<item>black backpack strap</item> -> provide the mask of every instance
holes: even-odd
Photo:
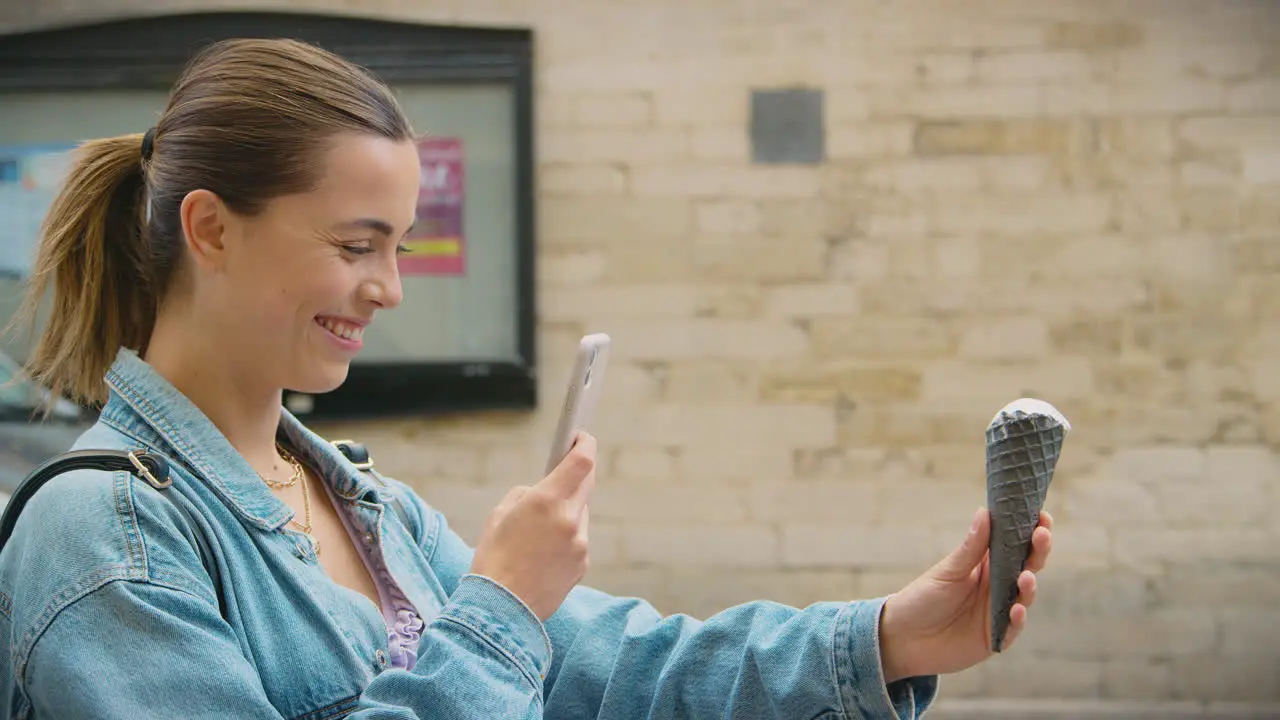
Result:
[[[374,461],[365,446],[352,440],[344,439],[330,441],[355,467],[368,475],[381,487],[386,488],[390,487],[389,483],[374,469]],[[391,492],[386,494],[390,501],[391,508],[395,512],[403,526],[413,534],[415,526],[411,524],[398,493]]]
[[[13,533],[19,515],[34,494],[53,478],[65,472],[83,469],[91,469],[112,472],[127,471],[140,477],[158,490],[163,490],[171,485],[168,463],[164,457],[143,451],[103,450],[77,450],[61,454],[46,461],[31,472],[18,486],[8,503],[0,520],[0,551]]]
[[[0,517],[0,552],[4,547],[14,531],[19,515],[35,493],[52,479],[65,472],[86,469],[114,472],[128,472],[142,479],[170,500],[188,522],[197,543],[203,565],[213,581],[221,612],[225,618],[225,609],[217,565],[204,534],[188,510],[165,492],[172,484],[168,460],[161,455],[143,450],[74,450],[55,456],[39,466],[26,477],[14,492]]]
[[[222,616],[227,617],[218,567],[204,534],[188,510],[165,492],[172,484],[168,460],[161,455],[143,450],[75,450],[55,456],[32,471],[20,484],[11,497],[0,518],[0,552],[13,534],[20,513],[37,491],[56,476],[73,470],[90,469],[111,472],[129,472],[142,479],[170,500],[188,522],[198,546],[202,562],[214,585]],[[358,469],[368,474],[380,487],[389,488],[389,484],[374,468],[374,463],[365,446],[350,440],[338,440],[331,443]],[[392,510],[396,513],[404,527],[412,533],[414,529],[398,494],[387,492]]]

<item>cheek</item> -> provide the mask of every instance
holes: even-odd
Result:
[[[267,305],[272,315],[285,315],[308,311],[314,314],[331,308],[335,302],[341,302],[343,297],[352,293],[352,287],[356,282],[351,266],[341,257],[326,249],[310,247],[291,254],[276,254],[264,253],[260,261],[253,264],[236,284],[243,292],[242,302],[247,299]]]
[[[326,307],[326,297],[332,296],[331,281],[321,276],[296,274],[278,271],[270,273],[257,273],[250,283],[240,282],[234,284],[224,306],[231,310],[230,314],[243,332],[246,318],[252,318],[252,323],[262,335],[281,338],[295,334],[302,321],[309,321]]]
[[[307,272],[288,279],[280,287],[280,300],[291,305],[296,313],[306,316],[308,320],[318,314],[350,312],[350,305],[348,299],[354,295],[357,282],[355,275],[340,260],[320,267],[313,267]]]

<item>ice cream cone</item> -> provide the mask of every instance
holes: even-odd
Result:
[[[991,517],[990,552],[990,602],[992,651],[1001,652],[1010,622],[1010,611],[1018,594],[1017,580],[1031,551],[1031,540],[1044,504],[1065,435],[1070,429],[1070,423],[1052,405],[1039,400],[1024,398],[1008,404],[992,420],[986,431],[987,477],[987,502]]]

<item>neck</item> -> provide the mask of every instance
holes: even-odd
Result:
[[[209,362],[209,358],[227,358],[227,351],[209,334],[192,333],[190,329],[201,325],[164,311],[159,314],[143,359],[195,405],[219,430],[250,465],[264,475],[274,474],[281,466],[275,448],[275,440],[281,413],[282,389],[254,384],[255,373],[237,373],[234,362]]]

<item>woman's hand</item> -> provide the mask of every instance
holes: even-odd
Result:
[[[883,668],[887,683],[914,676],[955,673],[975,665],[991,656],[990,587],[988,547],[990,532],[990,522],[988,510],[982,507],[976,514],[968,535],[956,550],[888,600],[883,609],[880,632]],[[1037,587],[1035,573],[1043,569],[1051,550],[1052,517],[1043,511],[1032,537],[1032,550],[1018,581],[1019,594],[1010,612],[1010,625],[1003,647],[1010,647],[1025,627],[1028,609],[1035,601]]]
[[[596,441],[590,434],[580,433],[569,453],[549,475],[533,487],[519,486],[510,491],[489,517],[474,556],[471,572],[498,582],[518,597],[544,622],[555,613],[567,595],[585,575],[588,565],[588,501],[595,485]]]

